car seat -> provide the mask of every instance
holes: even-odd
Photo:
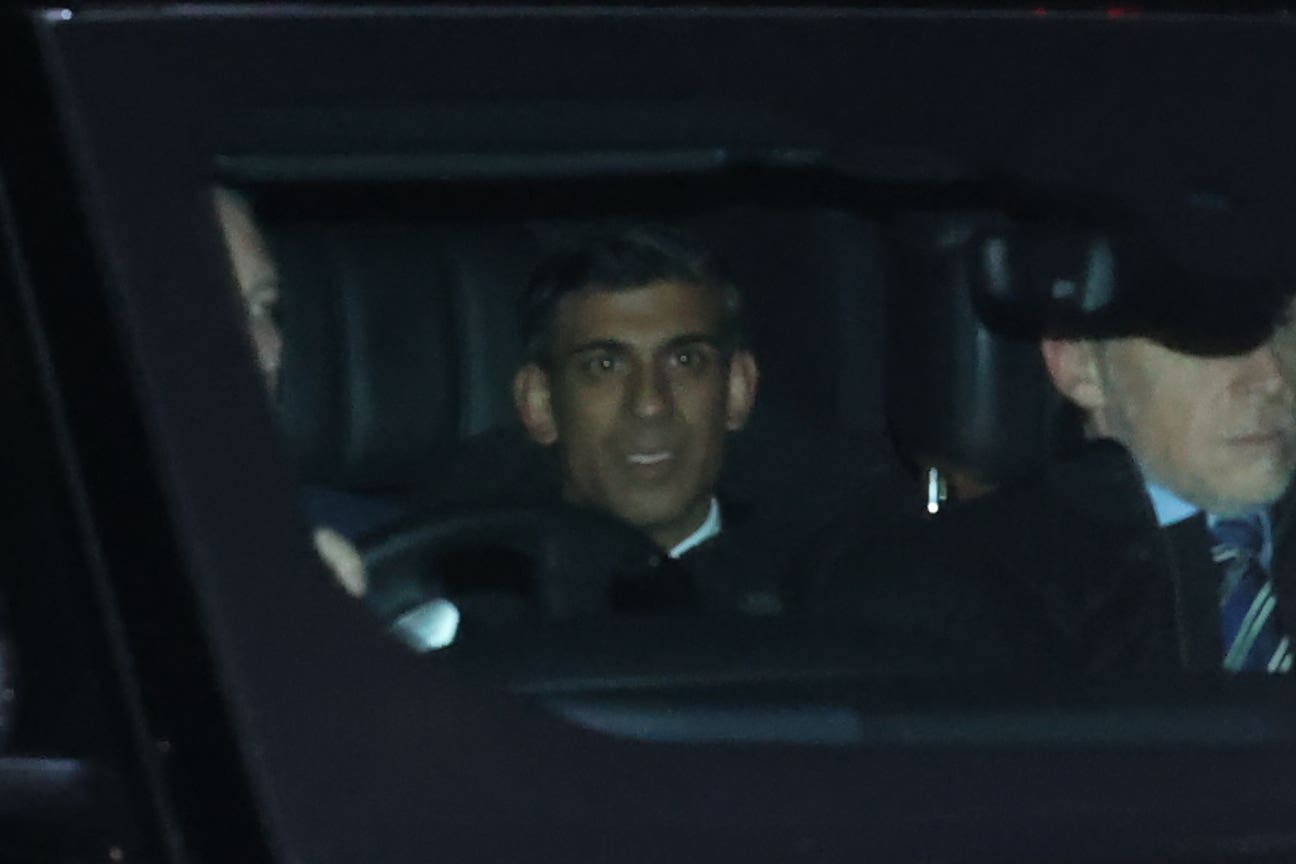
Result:
[[[893,224],[899,274],[889,305],[891,338],[888,342],[887,407],[897,447],[920,479],[920,491],[928,513],[937,514],[948,499],[971,498],[1037,471],[1056,453],[1071,446],[1078,432],[1073,416],[1049,382],[1038,347],[1039,330],[1032,293],[1019,282],[1028,276],[1014,269],[1020,249],[1008,218],[991,210],[906,212]]]

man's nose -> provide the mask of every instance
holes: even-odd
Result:
[[[1266,343],[1253,350],[1247,357],[1247,380],[1251,387],[1270,395],[1290,394],[1292,390],[1291,369],[1285,367],[1278,351],[1272,343]]]
[[[631,409],[636,416],[646,419],[669,414],[673,407],[672,395],[665,375],[653,365],[646,365],[632,380]]]

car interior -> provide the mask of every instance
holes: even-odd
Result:
[[[835,432],[859,440],[856,459],[862,471],[877,470],[889,457],[882,400],[883,366],[880,309],[888,272],[875,220],[814,202],[803,187],[796,202],[777,201],[778,192],[800,178],[724,182],[707,176],[682,181],[648,173],[635,180],[607,178],[494,185],[271,190],[265,222],[280,259],[286,348],[280,406],[286,435],[306,483],[352,492],[406,498],[444,476],[449,454],[468,437],[517,426],[510,383],[522,355],[516,309],[519,293],[542,253],[564,235],[601,221],[657,218],[686,225],[717,249],[747,293],[754,351],[778,359],[764,371],[759,411],[770,414],[769,424]],[[780,459],[760,459],[778,472]],[[458,221],[470,207],[475,221]]]
[[[799,7],[218,7],[112,8],[32,13],[22,55],[49,74],[45,123],[30,130],[46,173],[4,178],[6,238],[15,302],[0,308],[0,366],[12,428],[4,468],[44,496],[14,537],[22,565],[6,598],[22,660],[12,760],[0,759],[0,819],[16,861],[83,852],[220,860],[258,848],[261,860],[425,860],[434,851],[492,861],[539,849],[550,859],[856,860],[881,849],[899,860],[1282,860],[1295,848],[1282,805],[1294,782],[1280,757],[1296,735],[1290,693],[1267,682],[1021,680],[907,661],[857,635],[816,627],[795,614],[830,545],[801,549],[773,614],[593,616],[473,635],[443,651],[414,652],[388,631],[421,575],[399,560],[400,589],[362,604],[339,589],[309,542],[313,527],[334,526],[374,558],[390,538],[440,544],[495,602],[553,574],[613,567],[626,539],[604,524],[565,521],[527,497],[550,465],[516,421],[509,383],[523,355],[516,299],[546,252],[591,226],[645,222],[682,226],[715,252],[743,291],[762,380],[753,422],[734,436],[720,485],[811,529],[930,519],[1030,474],[1078,443],[1079,423],[1049,385],[1031,328],[1042,314],[1100,313],[1112,283],[1095,274],[1096,213],[1230,212],[1260,194],[1283,198],[1292,129],[1267,127],[1286,96],[1256,83],[1296,78],[1287,34],[1244,18],[1021,9],[991,13]],[[277,266],[284,351],[277,392],[266,397],[212,199],[219,188],[248,199]],[[491,577],[538,553],[537,530],[585,551],[519,583]],[[1237,129],[1232,152],[1211,151],[1204,128]],[[75,815],[82,833],[49,839]]]
[[[701,171],[683,178],[626,162],[621,168],[643,176],[429,184],[275,184],[249,190],[279,269],[284,352],[275,405],[303,486],[307,517],[361,538],[397,521],[427,526],[429,504],[477,540],[500,540],[509,533],[496,524],[494,538],[463,509],[491,501],[527,502],[546,455],[524,438],[511,401],[510,380],[522,357],[517,309],[521,288],[545,250],[589,227],[639,219],[682,227],[716,251],[746,295],[752,351],[765,362],[755,418],[733,439],[720,487],[789,521],[827,530],[848,518],[921,518],[950,505],[947,474],[982,491],[1038,468],[1056,445],[1053,427],[1060,408],[1030,338],[990,331],[974,307],[975,284],[1004,277],[983,267],[981,249],[995,237],[984,211],[931,209],[942,187],[897,191],[807,170]],[[816,563],[812,549],[780,591],[790,599],[806,590]],[[542,175],[546,164],[514,165],[526,175]],[[925,191],[927,212],[911,211]],[[887,339],[888,320],[903,337]]]

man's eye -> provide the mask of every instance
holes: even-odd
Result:
[[[679,350],[670,356],[672,365],[682,370],[699,372],[705,369],[709,358],[706,352],[701,349],[692,348]]]
[[[607,355],[597,355],[586,359],[582,365],[584,371],[593,376],[603,376],[618,372],[622,365],[618,357]]]

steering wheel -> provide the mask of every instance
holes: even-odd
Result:
[[[367,604],[400,635],[408,616],[451,613],[457,617],[459,607],[468,616],[474,608],[507,608],[544,619],[562,619],[611,612],[618,585],[643,581],[670,569],[666,556],[644,533],[606,513],[558,504],[529,505],[486,505],[443,507],[421,513],[360,541],[359,550],[368,574]],[[442,647],[429,643],[418,647]]]

